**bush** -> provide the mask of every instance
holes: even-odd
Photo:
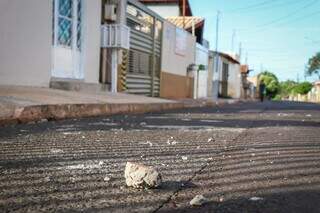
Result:
[[[282,100],[282,99],[281,95],[277,94],[273,99],[274,101],[278,101]]]
[[[307,82],[302,82],[304,83],[301,83],[297,85],[293,88],[293,92],[296,94],[299,94],[304,95],[308,93],[312,88],[313,87],[311,83]]]

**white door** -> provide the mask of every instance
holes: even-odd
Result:
[[[82,0],[53,0],[54,4],[53,9],[54,7],[53,33],[54,31],[53,40],[53,63],[52,76],[55,77],[62,78],[83,79],[84,77],[83,72],[81,68],[81,63],[82,29]]]

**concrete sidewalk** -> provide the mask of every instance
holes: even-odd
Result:
[[[236,102],[233,100],[222,100],[216,101],[208,99],[196,100],[187,99],[175,101],[171,100],[119,93],[90,93],[70,91],[66,91],[47,88],[16,86],[0,86],[0,125],[46,120],[84,117],[125,113],[143,113],[174,109],[194,107],[211,106],[219,104]]]

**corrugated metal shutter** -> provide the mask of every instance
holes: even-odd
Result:
[[[127,17],[127,25],[131,28],[130,39],[130,48],[129,55],[128,70],[126,78],[127,92],[141,95],[152,96],[152,80],[154,80],[153,96],[159,96],[160,90],[160,85],[161,45],[161,41],[156,40],[154,44],[153,33],[148,34],[140,31],[136,29],[137,25],[140,21],[129,15]],[[152,78],[153,62],[154,62],[155,73]],[[153,52],[153,48],[155,55],[155,61],[152,60]]]

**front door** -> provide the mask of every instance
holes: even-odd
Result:
[[[84,77],[81,67],[81,63],[82,29],[82,0],[53,0],[53,10],[54,14],[53,23],[53,62],[52,77],[64,78],[81,79]]]
[[[228,64],[224,63],[223,62],[222,73],[221,90],[221,96],[224,97],[228,97],[228,83],[229,69]]]

